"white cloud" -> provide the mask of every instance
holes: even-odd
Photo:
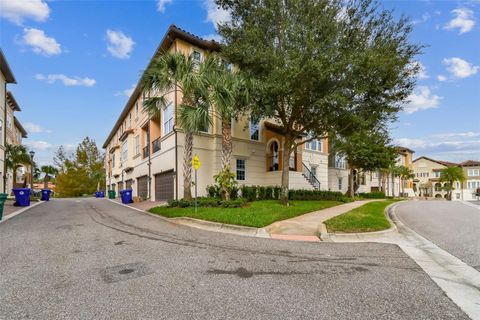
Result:
[[[165,12],[165,8],[167,4],[170,4],[174,1],[172,0],[157,0],[157,10],[162,13],[163,13]]]
[[[480,66],[474,66],[468,62],[460,58],[456,57],[451,57],[453,58],[445,58],[442,63],[447,66],[447,69],[454,77],[459,78],[466,78],[476,74],[479,70]]]
[[[204,0],[204,7],[206,8],[207,12],[207,16],[206,20],[214,24],[215,28],[217,28],[217,24],[230,21],[231,20],[231,16],[229,12],[220,8],[215,4],[214,0]]]
[[[424,13],[420,19],[413,20],[412,23],[414,24],[418,24],[423,23],[429,20],[431,16],[430,15],[429,13]]]
[[[52,148],[53,146],[53,145],[47,142],[43,141],[28,141],[28,140],[23,143],[32,149],[41,150],[47,150]]]
[[[203,39],[208,40],[212,40],[220,43],[221,42],[223,41],[223,38],[219,35],[215,33],[213,33],[211,34],[202,36]]]
[[[49,37],[45,34],[43,30],[32,28],[24,28],[24,32],[22,44],[30,46],[35,53],[40,54],[47,56],[56,55],[60,54],[62,51],[61,46],[53,37]]]
[[[438,75],[437,78],[439,81],[443,82],[447,80],[447,77],[443,75]]]
[[[50,10],[46,2],[42,0],[2,0],[0,3],[0,16],[18,25],[22,24],[24,20],[28,19],[32,19],[38,22],[42,22],[46,20],[49,16]]]
[[[475,132],[469,131],[467,132],[447,132],[434,134],[417,138],[401,138],[395,139],[395,143],[400,145],[407,146],[415,150],[418,156],[426,155],[440,160],[453,161],[463,161],[469,158],[480,158],[480,132]]]
[[[424,86],[420,86],[417,92],[412,93],[408,98],[409,102],[405,105],[404,109],[405,113],[410,114],[419,111],[428,109],[437,108],[439,103],[442,98],[439,96],[432,94],[430,88]]]
[[[45,129],[39,125],[34,123],[28,122],[23,125],[25,129],[26,129],[28,133],[51,133],[54,131],[47,129]]]
[[[107,46],[107,50],[115,57],[121,59],[125,59],[129,58],[135,44],[132,38],[119,31],[116,31],[108,29],[106,32],[107,36],[107,39],[109,43]]]
[[[44,81],[50,84],[52,84],[56,82],[56,81],[60,81],[66,86],[80,86],[91,87],[95,85],[96,81],[96,80],[87,77],[83,78],[77,77],[69,77],[63,74],[50,74],[46,76],[42,74],[37,74],[35,77],[37,80]]]
[[[114,94],[116,96],[123,96],[130,97],[135,89],[136,85],[134,84],[133,83],[132,87],[121,91],[121,92],[119,91]]]
[[[451,11],[455,16],[455,18],[451,20],[448,24],[443,27],[447,30],[452,30],[458,28],[459,30],[459,34],[462,34],[471,31],[476,23],[473,11],[467,8],[458,8]]]

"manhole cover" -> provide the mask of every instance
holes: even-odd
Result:
[[[141,277],[153,273],[144,263],[140,262],[135,262],[137,263],[132,263],[114,266],[112,267],[108,267],[100,271],[103,281],[107,283],[113,283],[132,279]]]

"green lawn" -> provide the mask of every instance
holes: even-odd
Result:
[[[170,218],[177,217],[189,217],[198,219],[230,224],[254,227],[264,227],[276,221],[287,219],[310,212],[327,208],[342,204],[341,202],[333,201],[291,201],[289,206],[284,206],[275,200],[263,200],[249,203],[246,207],[240,208],[209,208],[203,207],[198,209],[197,213],[194,212],[194,208],[178,208],[156,207],[149,210],[150,212]]]
[[[371,202],[343,214],[330,219],[325,222],[328,232],[341,232],[348,233],[367,232],[384,230],[390,228],[390,224],[384,213],[385,208],[397,200],[388,200],[386,201]]]

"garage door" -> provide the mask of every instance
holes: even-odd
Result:
[[[130,179],[125,182],[126,184],[126,189],[132,189],[133,179]]]
[[[118,182],[118,192],[125,189],[123,187],[123,182]]]
[[[174,198],[174,178],[175,176],[174,171],[167,172],[155,175],[155,201],[162,201],[169,200]]]
[[[137,178],[137,196],[143,198],[141,199],[146,199],[148,195],[148,177],[146,176],[141,177]]]

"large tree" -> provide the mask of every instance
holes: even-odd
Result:
[[[282,202],[288,202],[289,162],[291,151],[311,139],[321,138],[332,132],[340,133],[349,128],[348,119],[352,113],[369,122],[385,122],[393,119],[414,87],[414,75],[418,70],[418,64],[411,63],[421,47],[410,42],[411,25],[405,18],[395,19],[389,11],[382,10],[377,3],[370,0],[291,0],[287,1],[269,0],[215,0],[219,6],[230,12],[232,20],[218,26],[220,35],[224,38],[223,54],[240,68],[262,84],[257,103],[258,113],[277,123],[284,138],[283,143]],[[309,139],[298,139],[308,135]]]
[[[211,122],[208,100],[208,89],[209,85],[208,76],[212,73],[211,69],[215,67],[212,59],[208,59],[200,63],[194,60],[192,56],[188,56],[181,53],[165,53],[156,58],[150,65],[145,72],[142,79],[142,84],[146,97],[144,105],[144,109],[152,116],[158,115],[161,109],[167,106],[170,102],[169,98],[176,89],[182,99],[178,105],[174,101],[176,108],[176,120],[185,134],[185,138],[183,170],[184,198],[191,200],[193,143],[194,134],[202,130],[206,130]]]
[[[349,183],[348,194],[352,198],[358,188],[358,183],[354,180],[359,171],[366,172],[378,171],[387,168],[391,167],[394,163],[397,153],[396,149],[389,145],[390,141],[386,132],[382,131],[368,130],[362,130],[350,134],[346,137],[340,135],[336,136],[331,136],[331,141],[332,151],[345,157],[349,170]]]

